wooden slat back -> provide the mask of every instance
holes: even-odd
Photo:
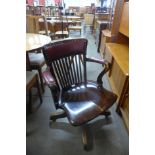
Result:
[[[81,54],[77,54],[77,55],[65,57],[54,61],[52,62],[50,67],[52,68],[54,75],[56,78],[58,84],[60,89],[61,88],[64,89],[70,87],[72,85],[84,82],[84,70],[83,61],[82,59],[83,55]]]
[[[43,54],[44,54],[47,65],[50,67],[52,75],[55,77],[56,81],[57,84],[60,89],[64,89],[70,87],[71,85],[78,84],[84,82],[86,82],[86,59],[87,39],[81,38],[77,38],[75,39],[68,39],[56,42],[54,42],[50,44],[45,46],[43,50]]]

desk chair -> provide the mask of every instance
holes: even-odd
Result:
[[[56,119],[60,118],[67,117],[71,125],[76,126],[80,126],[85,127],[85,124],[91,120],[102,114],[102,115],[109,116],[111,112],[107,111],[115,102],[118,97],[113,93],[105,89],[102,84],[102,78],[105,73],[109,70],[109,63],[104,60],[100,60],[86,57],[87,39],[81,38],[73,39],[62,40],[58,42],[52,43],[44,47],[43,52],[46,62],[50,70],[45,71],[43,74],[45,81],[51,90],[53,97],[56,109],[62,109],[63,111],[58,113],[54,113],[50,116],[50,120],[56,121]],[[91,62],[98,63],[104,66],[103,70],[98,76],[97,81],[87,81],[86,64],[87,62]],[[84,127],[83,134],[83,143],[86,150],[90,149],[87,135]]]
[[[37,87],[38,91],[39,99],[40,97],[40,101],[42,104],[42,98],[39,85],[38,76],[36,71],[26,71],[26,90],[28,91],[29,95],[29,111],[32,112],[32,95],[31,91],[32,87]]]
[[[84,33],[86,31],[86,27],[90,27],[93,34],[94,23],[95,14],[94,16],[94,14],[84,14]]]

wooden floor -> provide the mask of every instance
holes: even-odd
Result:
[[[45,86],[45,92],[43,95],[43,104],[39,107],[39,100],[37,96],[36,90],[34,88],[33,97],[33,102],[34,100],[33,108],[36,109],[32,114],[27,114],[26,126],[27,130],[26,137],[26,154],[29,155],[88,155],[86,154],[93,155],[129,155],[129,137],[122,120],[119,115],[115,112],[116,106],[115,104],[110,110],[112,114],[107,121],[104,116],[100,116],[89,123],[89,127],[91,138],[93,142],[93,148],[91,151],[87,152],[83,150],[82,139],[81,134],[82,136],[81,127],[72,127],[66,118],[57,120],[57,122],[50,124],[49,119],[50,113],[55,110],[51,96],[50,90]],[[91,33],[87,32],[84,36],[88,39],[88,56],[92,56],[95,57],[100,58],[100,56],[97,52],[97,48],[95,44],[95,41]],[[91,80],[95,80],[98,73],[102,70],[102,66],[97,64],[89,63],[87,67],[88,67],[88,78]],[[110,87],[106,76],[103,80],[104,85],[108,90]],[[75,35],[78,36],[79,34]]]

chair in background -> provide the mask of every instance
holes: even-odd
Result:
[[[32,87],[37,87],[38,91],[39,99],[40,97],[40,101],[42,104],[42,98],[39,85],[38,76],[37,72],[35,71],[26,71],[26,90],[28,91],[29,95],[29,111],[32,112],[32,91],[31,93]]]
[[[68,38],[69,36],[68,24],[68,20],[66,17],[65,21],[61,15],[58,19],[60,21],[56,22],[55,21],[54,27],[55,35],[55,39],[60,38]]]
[[[84,33],[86,31],[86,27],[87,27],[91,28],[92,34],[93,32],[94,25],[94,21],[95,15],[93,14],[84,14]]]
[[[27,15],[26,18],[26,29],[27,33],[36,33],[40,34],[49,35],[50,33],[49,29],[48,31],[48,26],[47,21],[45,15],[39,16]]]
[[[87,39],[81,38],[77,38],[75,39],[68,39],[59,41],[48,45],[43,48],[43,53],[47,64],[50,69],[43,73],[44,80],[51,90],[53,97],[56,109],[62,109],[63,111],[58,113],[54,113],[50,116],[50,120],[54,121],[59,118],[67,117],[71,125],[76,126],[83,126],[83,143],[86,150],[91,149],[89,143],[85,126],[86,123],[100,115],[110,116],[109,108],[116,102],[117,96],[113,93],[105,89],[102,84],[102,78],[105,73],[109,70],[109,63],[104,60],[100,60],[93,58],[87,58],[86,55],[87,43]],[[98,76],[97,81],[87,81],[87,74],[86,63],[88,62],[93,62],[101,64],[104,68],[102,72]]]
[[[68,29],[70,33],[71,30],[75,31],[79,31],[81,36],[82,27],[81,24],[81,20],[73,20],[72,18],[72,22],[73,23],[69,24]]]
[[[27,16],[27,32],[32,33],[42,34],[49,35],[48,27],[47,23],[46,18],[45,16]],[[42,90],[44,93],[44,85],[42,75],[42,68],[45,64],[45,60],[43,54],[41,53],[43,52],[39,50],[35,52],[29,52],[28,57],[29,55],[30,66],[31,70],[36,70],[38,71],[41,84]],[[39,27],[39,21],[40,19],[44,21],[44,30],[43,28],[40,32]]]
[[[64,23],[62,24],[61,22],[57,22],[54,24],[54,29],[55,33],[54,37],[55,35],[55,39],[60,38],[68,38],[69,37],[68,24]]]
[[[44,92],[44,85],[42,75],[42,68],[45,64],[45,60],[42,52],[40,50],[40,54],[39,52],[35,53],[37,52],[33,52],[28,54],[29,55],[30,65],[31,70],[37,70],[38,71],[41,84],[42,91]]]

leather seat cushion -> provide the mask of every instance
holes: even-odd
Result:
[[[97,84],[92,82],[88,82],[86,86],[84,84],[78,85],[80,86],[75,86],[64,92],[62,96],[62,103],[61,107],[64,109],[71,124],[75,126],[80,125],[89,121],[101,114],[101,113],[105,111],[113,105],[117,98],[118,97],[111,92],[105,89],[100,88],[99,89]]]
[[[45,62],[45,61],[44,57],[42,53],[29,53],[30,66],[31,65],[40,65],[40,66],[44,64]]]

